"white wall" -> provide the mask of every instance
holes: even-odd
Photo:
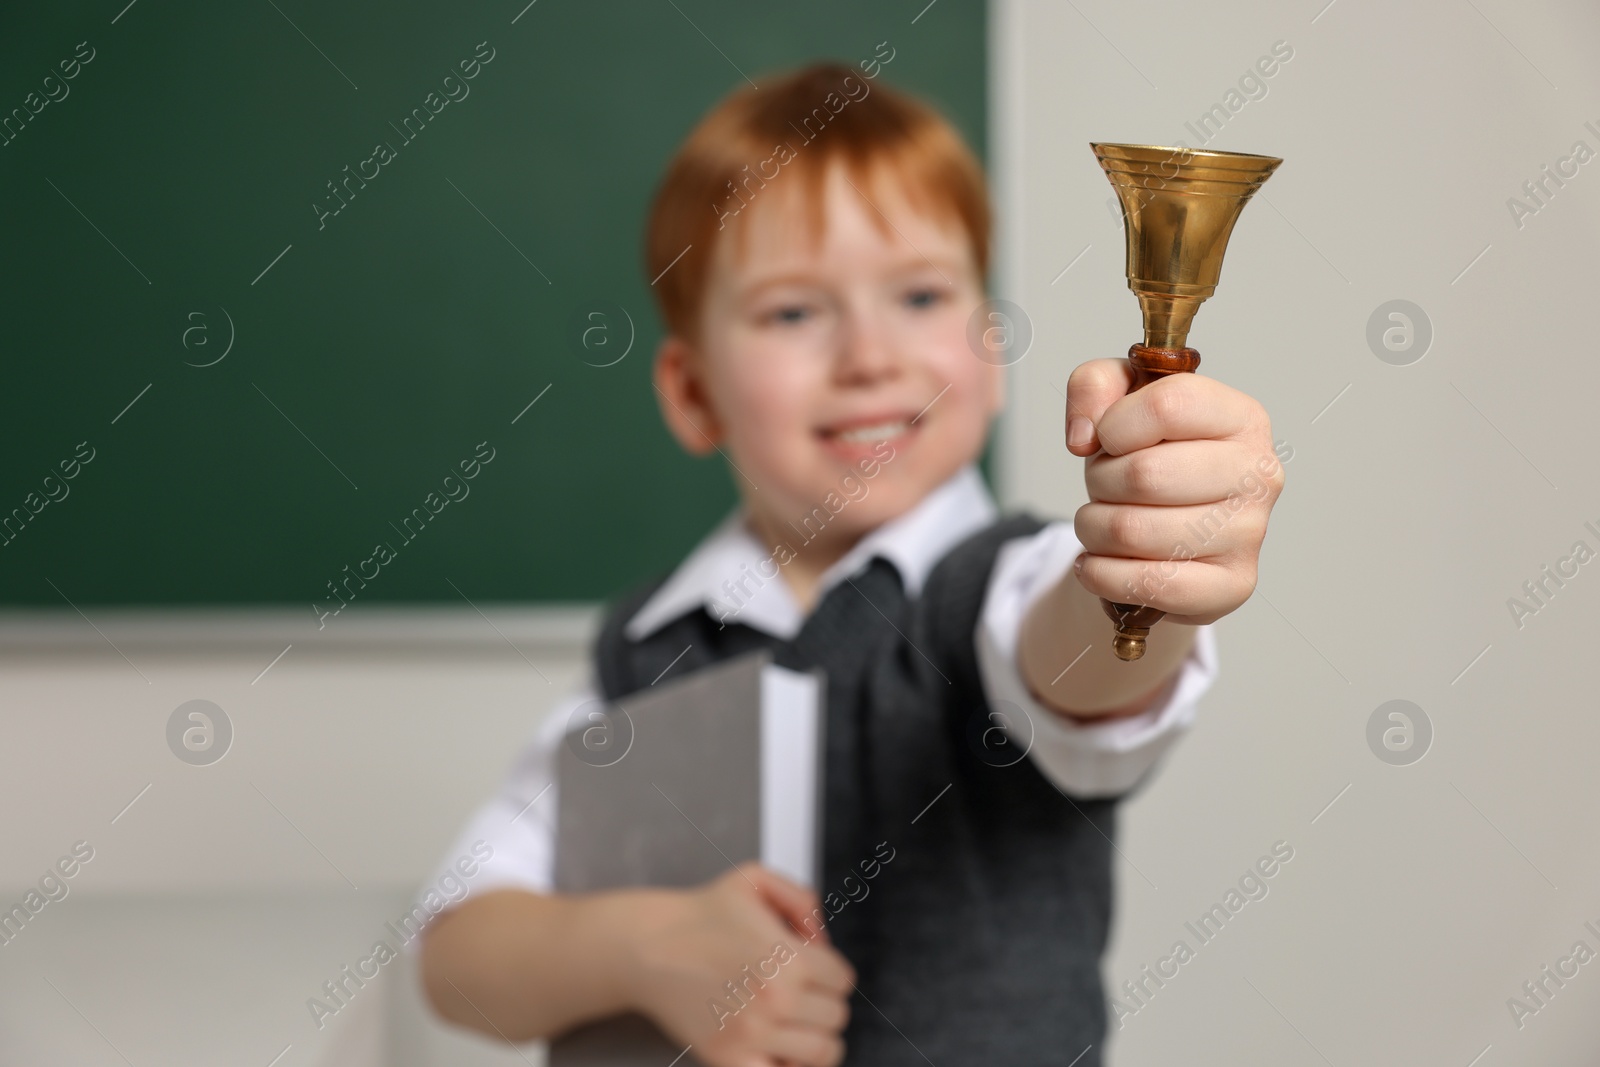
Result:
[[[1092,140],[1201,146],[1186,129],[1280,39],[1294,49],[1260,98],[1235,113],[1209,147],[1282,156],[1286,162],[1242,215],[1216,296],[1202,308],[1191,337],[1207,373],[1260,399],[1294,454],[1268,539],[1256,598],[1220,625],[1222,674],[1192,733],[1124,816],[1115,945],[1105,973],[1114,986],[1166,955],[1186,928],[1279,839],[1296,850],[1261,901],[1248,904],[1119,1030],[1113,1063],[1457,1064],[1589,1063],[1600,1038],[1600,963],[1586,966],[1519,1030],[1505,1002],[1581,939],[1600,952],[1600,861],[1594,852],[1594,644],[1600,568],[1585,567],[1519,630],[1506,601],[1581,539],[1600,551],[1600,487],[1588,438],[1598,377],[1587,316],[1595,301],[1600,162],[1589,163],[1518,229],[1505,202],[1581,139],[1600,152],[1600,13],[1589,3],[1503,3],[1208,3],[1004,2],[995,9],[995,158],[1003,226],[1000,293],[1027,309],[1037,333],[1032,351],[1014,368],[1004,467],[1008,499],[1067,516],[1084,500],[1081,465],[1062,449],[1062,389],[1070,368],[1088,357],[1119,356],[1140,336],[1137,303],[1124,284],[1122,235],[1105,208],[1111,190],[1086,145]],[[1434,724],[1432,750],[1413,766],[1386,766],[1366,746],[1365,723],[1381,702],[1413,700]],[[1364,339],[1372,310],[1396,297],[1421,305],[1433,323],[1432,349],[1409,367],[1381,363]]]
[[[306,1003],[344,967],[369,954],[410,901],[469,812],[491,789],[550,703],[579,681],[593,610],[371,610],[317,630],[308,612],[93,612],[93,624],[75,615],[12,615],[0,624],[0,700],[6,736],[0,748],[0,809],[5,829],[0,858],[0,902],[8,909],[78,840],[95,851],[67,883],[69,895],[45,906],[0,952],[0,1063],[52,1062],[67,1050],[73,1063],[207,1065],[226,1062],[278,1067],[538,1063],[538,1048],[519,1051],[436,1026],[422,1009],[406,959],[382,967],[379,980],[321,1027]],[[197,697],[221,706],[236,731],[228,754],[208,767],[184,764],[168,750],[164,727],[174,708]]]

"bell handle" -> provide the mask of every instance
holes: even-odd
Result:
[[[1117,603],[1101,597],[1102,608],[1115,625],[1113,650],[1118,659],[1125,661],[1137,660],[1143,656],[1149,631],[1166,613],[1147,605]],[[1200,363],[1200,353],[1191,347],[1173,348],[1153,347],[1136,343],[1129,348],[1128,357],[1132,366],[1132,383],[1130,391],[1136,390],[1170,374],[1195,372]]]

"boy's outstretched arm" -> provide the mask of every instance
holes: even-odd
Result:
[[[1127,359],[1084,362],[1068,378],[1067,447],[1084,458],[1089,501],[1075,515],[1075,533],[1085,549],[1073,570],[1037,601],[1024,620],[1016,654],[1022,678],[1042,703],[1073,719],[1090,720],[1135,715],[1151,707],[1162,695],[1195,641],[1193,626],[1213,622],[1241,606],[1253,592],[1270,510],[1283,489],[1284,471],[1275,454],[1268,415],[1256,400],[1213,379],[1190,373],[1172,374],[1129,394],[1132,370]],[[1114,626],[1099,604],[1101,596],[1115,602],[1149,604],[1168,613],[1150,632],[1144,657],[1128,663],[1114,658],[1109,645]]]
[[[629,1011],[644,1013],[674,1040],[694,1046],[698,1060],[714,1067],[833,1067],[843,1058],[842,1034],[855,975],[851,967],[831,945],[817,918],[824,914],[814,893],[756,864],[745,864],[693,890],[639,889],[568,895],[502,890],[471,898],[435,921],[425,936],[422,960],[422,982],[435,1011],[448,1020],[515,1043],[553,1037],[584,1023]],[[729,982],[742,991],[743,1003],[729,997]]]

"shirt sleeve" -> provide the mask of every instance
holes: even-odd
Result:
[[[1022,715],[998,716],[1008,736],[1024,748],[1039,770],[1066,794],[1088,797],[1112,797],[1130,790],[1191,725],[1200,698],[1212,685],[1217,675],[1217,653],[1211,624],[1198,627],[1193,649],[1155,704],[1142,714],[1101,723],[1077,724],[1038,702],[1022,679],[1016,658],[1021,622],[1038,598],[1057,584],[1083,549],[1069,522],[1054,522],[1033,535],[1008,541],[1001,549],[988,586],[975,637],[981,681],[992,711],[1020,710]]]
[[[514,888],[536,893],[552,893],[556,818],[555,752],[570,724],[586,704],[602,705],[592,682],[551,708],[516,758],[495,793],[472,814],[415,898],[434,918],[470,898],[497,889]],[[463,872],[475,868],[470,878]]]

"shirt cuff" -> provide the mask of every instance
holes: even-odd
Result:
[[[1013,743],[1023,747],[1036,766],[1061,792],[1084,797],[1109,797],[1128,792],[1192,724],[1200,697],[1212,686],[1217,674],[1217,652],[1212,625],[1199,626],[1192,650],[1152,707],[1141,714],[1097,723],[1077,723],[1040,703],[1028,689],[1016,661],[1021,623],[1038,598],[1057,585],[1082,549],[1070,523],[1055,521],[1033,535],[1012,540],[1001,547],[990,581],[975,637],[981,681],[992,712]]]

